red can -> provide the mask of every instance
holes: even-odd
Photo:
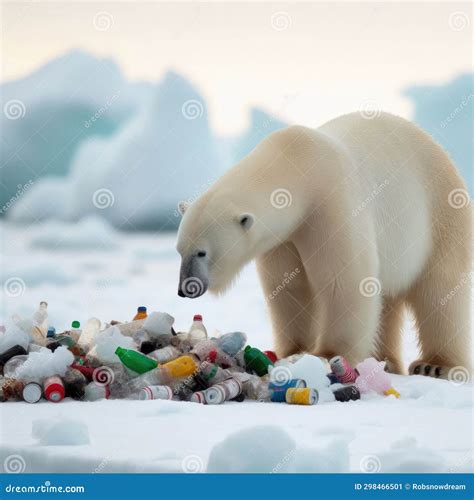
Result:
[[[57,376],[53,376],[45,380],[43,384],[44,395],[46,399],[52,402],[59,402],[64,398],[65,394],[65,390],[64,385],[61,379]]]
[[[276,363],[278,360],[276,353],[272,351],[268,350],[267,351],[263,351],[263,353],[273,362],[271,363]]]

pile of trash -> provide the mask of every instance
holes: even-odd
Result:
[[[132,321],[124,323],[113,321],[104,325],[96,318],[89,319],[82,329],[79,321],[73,321],[70,330],[59,333],[48,322],[47,302],[42,302],[31,320],[14,316],[14,325],[7,329],[0,327],[0,401],[25,401],[33,404],[43,399],[57,403],[68,397],[75,400],[92,401],[106,398],[147,400],[156,399],[178,400],[206,404],[220,404],[226,401],[252,400],[304,405],[333,401],[348,401],[360,399],[361,393],[372,392],[399,397],[384,369],[385,363],[368,358],[353,369],[343,357],[337,356],[328,362],[310,354],[295,355],[279,361],[274,352],[260,350],[247,344],[246,335],[239,331],[209,337],[201,316],[196,314],[188,331],[174,331],[174,317],[164,312],[147,312],[146,307],[139,307]]]

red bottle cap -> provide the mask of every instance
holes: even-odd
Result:
[[[193,321],[202,321],[202,315],[200,314],[196,314],[195,316],[194,314]]]
[[[211,363],[215,363],[215,362],[217,358],[217,351],[215,350],[211,350],[208,355],[208,359]]]
[[[262,352],[269,358],[272,363],[275,363],[278,359],[278,358],[275,352],[268,350]]]
[[[44,394],[46,399],[53,402],[59,402],[64,399],[65,393],[65,389],[61,379],[55,376],[56,377],[51,377],[47,379],[44,383]]]

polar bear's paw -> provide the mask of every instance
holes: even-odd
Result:
[[[433,378],[448,379],[451,367],[443,366],[426,362],[422,360],[416,360],[410,364],[409,369],[409,375],[419,375],[433,377]]]

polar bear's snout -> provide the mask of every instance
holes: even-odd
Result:
[[[207,256],[205,251],[199,251],[187,259],[183,257],[181,264],[179,285],[178,288],[178,295],[181,297],[196,298],[201,296],[207,291],[209,284],[209,273]]]

